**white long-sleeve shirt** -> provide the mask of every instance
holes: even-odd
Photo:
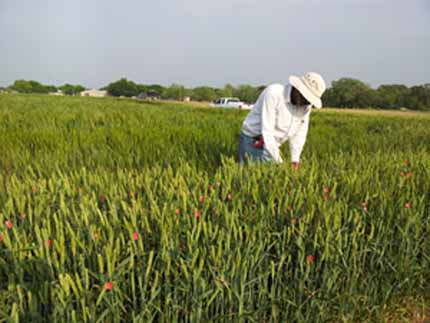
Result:
[[[301,153],[306,140],[309,124],[309,118],[311,110],[311,105],[304,107],[294,106],[290,101],[291,85],[273,84],[265,89],[262,93],[244,121],[242,127],[242,132],[246,135],[253,137],[262,135],[264,139],[264,147],[270,154],[275,162],[279,163],[283,162],[279,149],[282,144],[288,140],[289,144],[292,162],[299,162]]]

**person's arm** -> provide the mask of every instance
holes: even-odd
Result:
[[[276,163],[282,163],[283,161],[280,155],[279,148],[274,136],[274,132],[276,121],[276,111],[278,102],[274,96],[270,87],[263,92],[261,112],[262,124],[262,134],[264,141],[264,147],[271,156]]]
[[[304,122],[300,127],[298,131],[293,137],[289,138],[289,143],[291,158],[291,160],[293,168],[297,169],[299,167],[300,159],[301,154],[306,140],[309,124],[309,116],[307,116],[304,120]]]

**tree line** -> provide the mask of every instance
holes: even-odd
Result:
[[[109,94],[115,96],[123,96],[130,97],[137,96],[142,93],[150,97],[155,97],[168,100],[183,100],[187,97],[194,101],[206,101],[211,102],[215,100],[219,97],[239,97],[242,101],[250,103],[255,102],[262,91],[264,90],[265,86],[256,87],[249,85],[240,85],[236,87],[230,84],[225,85],[223,88],[218,88],[207,86],[201,86],[193,88],[187,88],[179,84],[173,84],[167,87],[164,87],[157,84],[155,85],[149,85],[137,84],[132,81],[123,78],[111,83],[102,89],[109,91],[108,92]]]
[[[77,85],[65,84],[59,87],[52,85],[44,85],[36,81],[32,80],[26,81],[28,80],[17,80],[5,90],[15,91],[21,93],[35,93],[46,94],[54,92],[61,90],[64,94],[69,95],[77,95],[81,92],[85,90],[85,87],[81,85]]]
[[[350,78],[343,78],[332,82],[332,86],[324,93],[323,98],[324,105],[331,107],[346,108],[367,108],[392,109],[397,109],[406,108],[415,110],[430,111],[430,84],[419,85],[410,87],[400,84],[381,85],[376,89],[374,89],[362,81]]]
[[[400,84],[394,84],[382,85],[375,89],[369,85],[359,80],[351,78],[342,78],[333,82],[322,97],[325,106],[341,108],[363,108],[396,109],[406,108],[414,110],[425,110],[430,111],[430,84],[419,85],[410,87]],[[136,83],[125,78],[113,82],[102,88],[108,92],[111,96],[136,97],[143,94],[144,97],[151,97],[169,100],[183,100],[187,97],[194,101],[213,101],[219,97],[237,97],[241,100],[248,103],[254,103],[266,86],[254,86],[246,84],[235,86],[228,84],[221,88],[206,86],[201,86],[193,88],[188,88],[178,84],[173,84],[167,87],[157,84],[148,85]],[[41,84],[35,81],[17,80],[5,90],[11,90],[22,93],[48,93],[60,90],[67,95],[77,95],[86,88],[81,85],[66,84],[59,87]]]

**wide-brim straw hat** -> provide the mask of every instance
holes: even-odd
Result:
[[[322,103],[321,98],[326,89],[326,85],[321,75],[312,72],[308,72],[303,76],[299,77],[293,75],[289,77],[289,81],[291,85],[297,89],[306,99],[311,105],[318,109],[322,108]]]

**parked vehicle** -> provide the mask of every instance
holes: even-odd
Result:
[[[229,97],[221,97],[223,98],[219,98],[212,103],[211,102],[210,107],[215,107],[230,108],[247,109],[251,109],[253,105],[249,105],[241,101],[237,98]]]

